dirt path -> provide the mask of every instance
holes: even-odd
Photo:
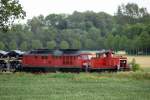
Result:
[[[127,56],[129,62],[131,62],[134,57],[136,61],[139,65],[140,64],[141,67],[150,67],[150,56]]]

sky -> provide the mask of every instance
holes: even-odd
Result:
[[[32,17],[37,16],[41,14],[45,16],[48,16],[46,15],[54,13],[57,14],[63,13],[66,14],[71,14],[75,11],[76,11],[82,12],[87,11],[101,12],[102,11],[108,13],[112,15],[114,15],[114,14],[117,10],[118,5],[125,4],[129,3],[127,2],[134,3],[135,3],[139,5],[139,7],[146,7],[149,12],[150,12],[150,0],[19,0],[19,1],[23,7],[23,8],[26,12],[26,18],[24,21],[28,20],[27,19],[31,19]]]

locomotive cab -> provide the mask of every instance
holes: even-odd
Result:
[[[81,55],[80,53],[81,64],[82,62],[82,67],[83,71],[88,72],[90,69],[90,62],[92,58],[92,54],[90,53],[82,53]]]

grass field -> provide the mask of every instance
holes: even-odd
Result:
[[[143,68],[148,67],[150,67],[150,56],[127,56],[129,62],[131,62],[134,57],[136,61],[136,62],[142,66],[140,67],[145,67]]]
[[[127,72],[107,73],[78,73],[80,74],[74,73],[53,73],[43,74],[21,73],[0,73],[0,100],[150,100],[150,56],[128,56],[129,63],[134,57],[136,60],[136,62],[140,64],[143,70],[144,71],[132,72]]]
[[[11,74],[13,73],[5,74],[0,74],[0,100],[150,100],[150,72],[119,72],[117,73],[79,73],[81,74],[73,73],[59,73],[39,74],[23,73],[19,73]]]

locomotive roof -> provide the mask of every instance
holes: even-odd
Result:
[[[102,50],[98,52],[98,54],[109,53],[115,54],[114,53],[112,50]]]
[[[29,54],[52,54],[54,50],[48,49],[37,49],[29,51]]]
[[[31,50],[31,51],[27,53],[29,54],[47,54],[58,55],[67,54],[72,55],[76,55],[84,53],[92,53],[90,52],[77,49],[36,49],[35,50]],[[109,50],[101,50],[99,51],[93,51],[96,53],[100,54],[107,53],[111,53],[109,52],[114,53],[113,51]]]
[[[19,50],[13,50],[9,52],[8,51],[7,55],[21,55],[25,53],[26,52],[23,52]]]
[[[1,56],[2,55],[6,55],[8,52],[1,50],[0,51]]]
[[[36,50],[32,50],[28,53],[31,54],[52,54],[56,55],[69,54],[78,54],[81,52],[77,49],[55,49],[57,50],[49,49],[34,49]]]
[[[63,54],[79,54],[80,51],[77,49],[61,49],[59,50],[63,52]]]

